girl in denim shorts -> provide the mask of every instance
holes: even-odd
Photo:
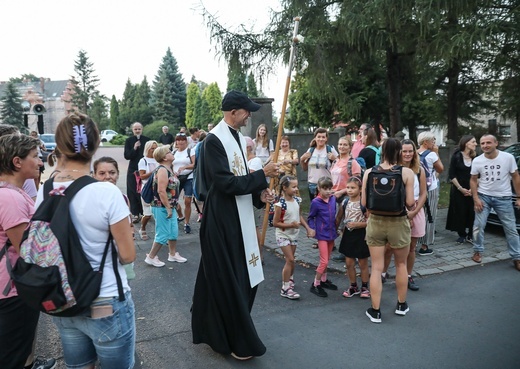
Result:
[[[291,176],[284,176],[280,181],[279,201],[274,204],[275,210],[273,220],[273,226],[276,227],[275,234],[278,246],[281,248],[285,258],[285,264],[282,271],[282,288],[280,294],[283,297],[290,299],[297,299],[301,296],[294,290],[294,275],[295,260],[294,258],[300,226],[302,225],[306,228],[308,237],[314,237],[314,232],[309,226],[301,214],[301,210],[299,205],[301,199],[295,196],[298,191],[298,182],[296,178]]]

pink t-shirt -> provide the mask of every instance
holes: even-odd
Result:
[[[348,165],[349,159],[343,159],[341,160],[337,160],[333,165],[330,171],[333,184],[332,190],[336,191],[345,189],[348,181],[350,177],[348,171]],[[352,175],[361,175],[361,168],[357,161],[354,158],[352,161]]]
[[[351,151],[351,156],[354,158],[358,158],[360,151],[366,146],[363,144],[361,139],[358,139],[355,143],[354,141]]]
[[[5,231],[24,223],[28,223],[35,211],[33,200],[22,190],[14,186],[7,184],[7,188],[4,181],[0,185],[0,246],[2,247],[6,244],[8,237]],[[17,295],[15,287],[11,289],[7,296],[4,296],[3,291],[10,279],[6,266],[5,255],[0,262],[0,299],[9,298]],[[9,258],[13,266],[19,256],[12,246],[8,251]]]

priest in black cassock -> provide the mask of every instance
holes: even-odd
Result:
[[[265,202],[272,202],[275,194],[267,189],[266,177],[274,177],[278,175],[279,163],[270,163],[261,170],[250,173],[247,167],[246,143],[239,129],[246,125],[252,112],[256,111],[261,107],[241,92],[231,91],[224,96],[222,103],[224,118],[207,136],[200,151],[200,165],[203,165],[204,181],[209,190],[204,205],[202,222],[200,231],[201,259],[194,291],[192,313],[193,343],[206,343],[216,352],[226,355],[230,354],[237,359],[244,360],[263,355],[266,350],[257,333],[250,315],[258,285],[263,279],[263,273],[254,223],[253,204],[258,208],[263,207]]]
[[[138,222],[143,211],[140,194],[137,191],[137,187],[136,178],[134,172],[138,171],[138,164],[144,153],[144,147],[149,138],[142,135],[143,125],[138,122],[134,122],[131,127],[134,135],[126,139],[124,150],[124,156],[126,160],[129,160],[127,175],[127,194],[130,205],[130,209],[134,223]]]

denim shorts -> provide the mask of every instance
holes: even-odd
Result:
[[[191,178],[184,181],[180,181],[178,194],[179,192],[179,195],[181,191],[184,190],[184,197],[192,197],[193,195],[193,179]]]
[[[162,207],[152,207],[152,213],[155,220],[155,237],[153,241],[163,245],[167,244],[169,240],[177,240],[178,236],[178,229],[179,227],[177,219],[174,211],[172,217],[168,218],[166,208]]]
[[[133,368],[135,360],[135,341],[136,333],[134,304],[129,290],[125,295],[125,301],[120,302],[118,297],[96,301],[92,305],[112,305],[114,311],[112,315],[96,319],[91,318],[89,313],[74,317],[53,317],[61,338],[64,355],[64,360],[67,368],[82,368],[98,361],[102,368],[124,369]]]

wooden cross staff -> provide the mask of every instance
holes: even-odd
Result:
[[[294,28],[289,61],[288,70],[282,107],[281,115],[279,123],[276,143],[275,150],[273,156],[273,160],[278,161],[278,157],[279,153],[281,138],[283,134],[283,129],[286,111],[289,90],[290,86],[292,70],[293,69],[296,45],[300,42],[300,38],[298,36],[298,29],[301,18],[300,16],[294,18],[295,23]],[[264,246],[269,213],[269,206],[267,203],[266,206],[262,227],[261,240],[260,244]],[[271,178],[269,188],[272,190],[274,186],[274,180],[275,179]]]

